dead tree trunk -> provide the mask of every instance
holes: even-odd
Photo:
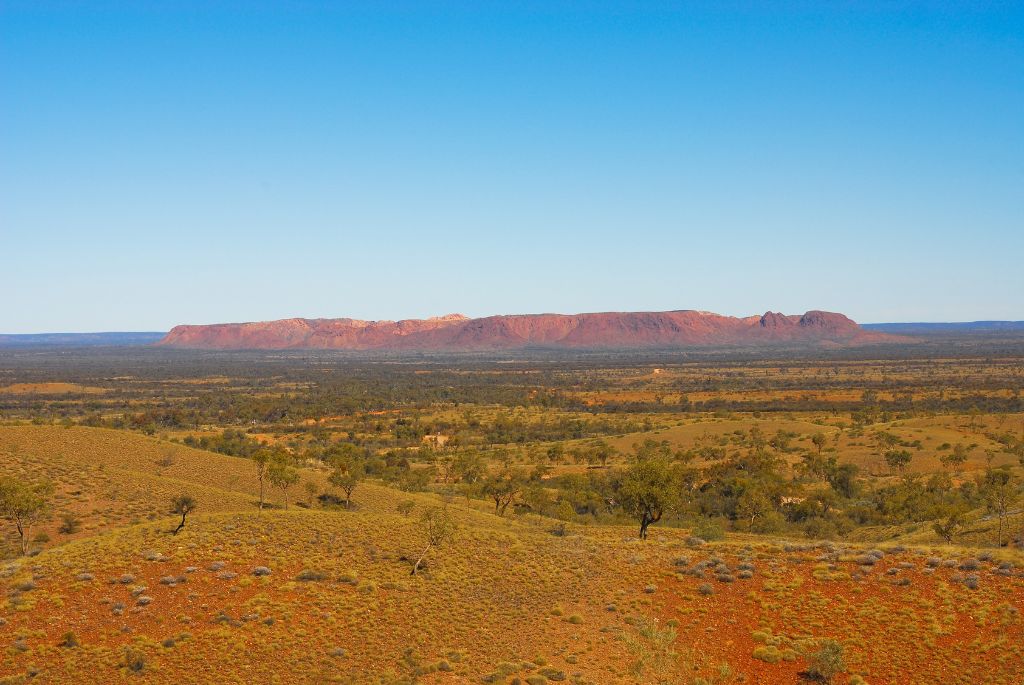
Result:
[[[661,512],[654,513],[649,510],[645,510],[641,515],[640,526],[640,540],[647,540],[647,530],[650,524],[659,521],[661,518]]]
[[[420,565],[430,549],[431,545],[428,545],[423,551],[419,557],[416,561],[410,575],[415,575],[418,571]]]

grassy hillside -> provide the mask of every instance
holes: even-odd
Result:
[[[324,683],[793,683],[823,639],[837,639],[844,645],[846,667],[835,683],[1017,683],[1024,668],[1024,580],[1019,553],[982,554],[958,548],[865,548],[791,543],[757,536],[733,535],[702,545],[683,530],[653,527],[650,540],[639,542],[632,527],[562,525],[538,516],[498,517],[462,498],[446,504],[458,527],[453,541],[428,554],[425,571],[411,577],[412,562],[426,546],[421,512],[445,504],[436,495],[404,493],[372,484],[359,485],[352,511],[276,507],[258,514],[252,462],[99,428],[0,427],[3,461],[24,476],[48,475],[60,484],[57,509],[72,508],[87,522],[83,533],[54,539],[40,554],[0,565],[1,682],[197,682],[213,682]],[[177,537],[167,508],[172,495],[184,490],[195,494],[200,508]],[[399,502],[413,502],[409,514],[398,513]],[[317,471],[304,471],[303,479],[322,479]]]

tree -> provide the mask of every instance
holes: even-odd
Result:
[[[671,445],[667,440],[657,441],[651,438],[647,438],[640,444],[633,443],[634,457],[638,460],[645,460],[660,457],[667,460],[672,456]],[[759,429],[755,426],[752,432]]]
[[[769,444],[777,451],[782,452],[788,452],[790,448],[791,439],[797,435],[779,428],[773,437],[769,440]]]
[[[961,443],[957,443],[950,454],[943,455],[940,459],[940,461],[944,467],[950,468],[954,467],[959,468],[966,462],[970,449]]]
[[[186,516],[196,508],[197,504],[196,500],[190,495],[186,494],[182,494],[172,499],[172,513],[181,515],[181,520],[178,526],[173,532],[174,536],[184,528],[186,521]]]
[[[736,514],[738,518],[745,520],[748,524],[748,532],[753,530],[753,526],[756,519],[761,517],[772,510],[772,502],[764,492],[758,488],[754,487],[745,490],[740,496],[737,502]]]
[[[832,489],[838,494],[848,499],[855,497],[859,490],[859,484],[857,480],[859,469],[855,464],[844,463],[836,466],[827,472],[826,479]]]
[[[300,475],[297,469],[293,467],[291,457],[284,450],[273,454],[267,466],[266,479],[274,486],[281,490],[285,501],[285,509],[288,509],[288,490],[299,481]]]
[[[14,523],[20,539],[22,555],[26,555],[32,527],[45,517],[49,508],[48,499],[55,489],[50,481],[41,481],[34,483],[26,483],[12,477],[0,478],[0,515]]]
[[[899,437],[892,433],[885,431],[877,431],[874,435],[877,450],[879,454],[883,455],[888,451],[894,449],[897,444],[899,444]]]
[[[616,454],[616,450],[605,441],[600,439],[590,443],[586,461],[590,464],[600,464],[601,467],[606,467],[610,459]]]
[[[1004,520],[1008,514],[1013,503],[1018,495],[1017,485],[1014,476],[1006,466],[998,469],[989,469],[982,478],[979,489],[988,511],[998,517],[998,525],[996,542],[998,546],[1002,546],[1002,536]]]
[[[666,458],[659,456],[638,459],[623,475],[618,492],[618,497],[624,509],[639,521],[639,538],[646,539],[648,526],[661,520],[665,513],[674,508],[678,501],[678,485]]]
[[[365,468],[362,462],[355,459],[337,459],[332,462],[332,471],[328,478],[329,483],[340,489],[345,493],[345,505],[346,509],[350,508],[353,491],[365,475]]]
[[[252,460],[254,464],[259,485],[259,510],[262,511],[265,499],[264,486],[270,461],[270,453],[264,450],[260,450],[252,455]]]
[[[812,435],[811,440],[814,445],[817,449],[819,456],[827,443],[827,439],[824,433],[819,432]]]
[[[314,505],[316,501],[316,497],[318,489],[316,483],[310,480],[306,480],[304,484],[304,488],[310,505]]]
[[[843,646],[835,640],[826,639],[820,642],[818,651],[812,654],[809,661],[808,674],[826,683],[831,683],[834,677],[846,669],[843,652]]]
[[[821,480],[826,478],[830,470],[835,468],[836,462],[835,457],[823,457],[820,452],[806,452],[801,455],[801,461],[796,466],[798,473],[804,477],[813,480]]]
[[[421,520],[423,525],[427,544],[412,568],[411,575],[416,575],[423,560],[432,549],[439,548],[454,537],[456,530],[456,525],[446,507],[435,507],[424,512]]]
[[[932,529],[949,544],[952,544],[954,538],[962,529],[964,520],[962,512],[957,511],[952,513],[943,522],[935,522]]]
[[[483,485],[483,493],[494,501],[496,514],[503,517],[509,505],[513,503],[522,491],[522,479],[510,470],[506,470],[487,479]]]
[[[563,458],[565,449],[563,443],[556,443],[546,450],[546,457],[553,463],[561,462]]]
[[[460,481],[471,485],[478,482],[483,476],[486,469],[484,461],[479,453],[475,451],[463,451],[456,456],[453,468]]]
[[[885,454],[885,460],[890,468],[903,472],[911,461],[913,457],[912,453],[907,450],[894,450],[888,450]]]

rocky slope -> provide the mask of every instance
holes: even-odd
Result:
[[[288,319],[275,321],[205,325],[183,325],[175,327],[158,344],[170,347],[205,349],[314,349],[458,351],[512,349],[532,347],[569,348],[648,348],[727,345],[792,344],[856,345],[900,341],[898,337],[863,329],[843,314],[818,311],[793,316],[768,311],[765,315],[739,318],[691,310],[660,312],[615,312],[576,314],[503,315],[472,319],[456,314],[420,320],[368,321],[349,319]]]

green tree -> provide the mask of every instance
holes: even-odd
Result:
[[[617,494],[623,509],[639,521],[639,538],[646,539],[649,525],[660,521],[666,513],[674,509],[680,501],[679,484],[668,461],[664,456],[659,455],[646,458],[639,458],[624,472]]]
[[[345,505],[346,509],[350,508],[352,495],[355,489],[365,476],[365,468],[363,463],[356,459],[337,459],[332,462],[332,470],[328,480],[332,485],[342,490],[345,494]]]
[[[304,489],[306,493],[308,501],[311,506],[315,505],[318,488],[315,482],[308,480],[304,482]]]
[[[258,507],[261,512],[264,507],[265,497],[265,482],[270,461],[270,452],[266,450],[259,450],[252,455],[252,460],[254,465],[259,486],[259,503]]]
[[[607,467],[608,463],[616,453],[615,449],[605,441],[600,439],[594,441],[587,446],[587,451],[586,460],[590,465],[598,464],[602,467]]]
[[[186,520],[186,516],[196,508],[197,504],[195,498],[187,494],[182,494],[172,499],[172,513],[176,514],[181,516],[181,520],[178,526],[173,532],[174,535],[178,534],[185,526]]]
[[[827,443],[827,439],[824,433],[819,432],[812,435],[811,439],[812,443],[816,448],[819,455],[821,454],[823,449]]]
[[[267,466],[266,477],[271,485],[281,490],[283,495],[286,510],[289,504],[288,493],[291,487],[298,483],[300,479],[299,471],[293,466],[293,461],[290,455],[283,451],[273,453]]]
[[[899,437],[892,433],[885,431],[877,431],[874,436],[877,451],[880,455],[884,455],[888,451],[894,449],[899,443]]]
[[[637,444],[633,444],[634,456],[638,461],[642,461],[658,457],[668,460],[672,455],[671,446],[667,440],[657,441],[647,437],[642,443]]]
[[[547,458],[553,463],[560,463],[564,457],[565,449],[563,443],[555,443],[547,449],[546,454]]]
[[[997,469],[989,469],[982,478],[979,486],[979,490],[988,511],[998,519],[998,524],[996,542],[997,546],[1002,546],[1002,537],[1004,521],[1019,493],[1015,477],[1007,466]]]
[[[948,544],[952,544],[954,537],[960,532],[963,527],[964,519],[962,512],[956,511],[947,516],[945,520],[933,523],[933,530]]]
[[[895,469],[902,473],[910,463],[913,457],[912,453],[907,450],[898,450],[892,449],[885,452],[885,460],[891,469]]]
[[[941,456],[940,461],[945,468],[961,468],[968,458],[970,448],[961,443],[957,443],[954,447],[951,453]]]
[[[826,458],[819,452],[804,452],[801,456],[801,460],[796,466],[797,471],[804,477],[813,480],[817,480],[826,479],[830,469],[835,468],[835,457]]]
[[[471,485],[475,484],[483,477],[486,472],[486,466],[483,459],[479,453],[473,450],[467,450],[459,453],[455,458],[453,467],[455,473],[461,482]]]
[[[503,516],[508,508],[519,496],[523,488],[523,480],[519,475],[510,470],[505,470],[500,473],[486,479],[482,489],[485,495],[494,501],[496,514]]]
[[[737,518],[741,519],[747,522],[748,532],[753,530],[755,521],[773,510],[772,502],[766,494],[758,488],[754,487],[745,490],[738,499],[737,503],[736,512]]]
[[[860,489],[860,484],[857,479],[859,468],[853,464],[846,463],[837,465],[828,472],[826,479],[832,489],[838,494],[845,498],[849,499],[855,497],[858,493]]]
[[[55,489],[50,481],[41,481],[34,483],[26,483],[12,477],[0,478],[0,515],[14,524],[19,536],[22,554],[27,555],[31,529],[47,515],[49,508],[49,498]]]

